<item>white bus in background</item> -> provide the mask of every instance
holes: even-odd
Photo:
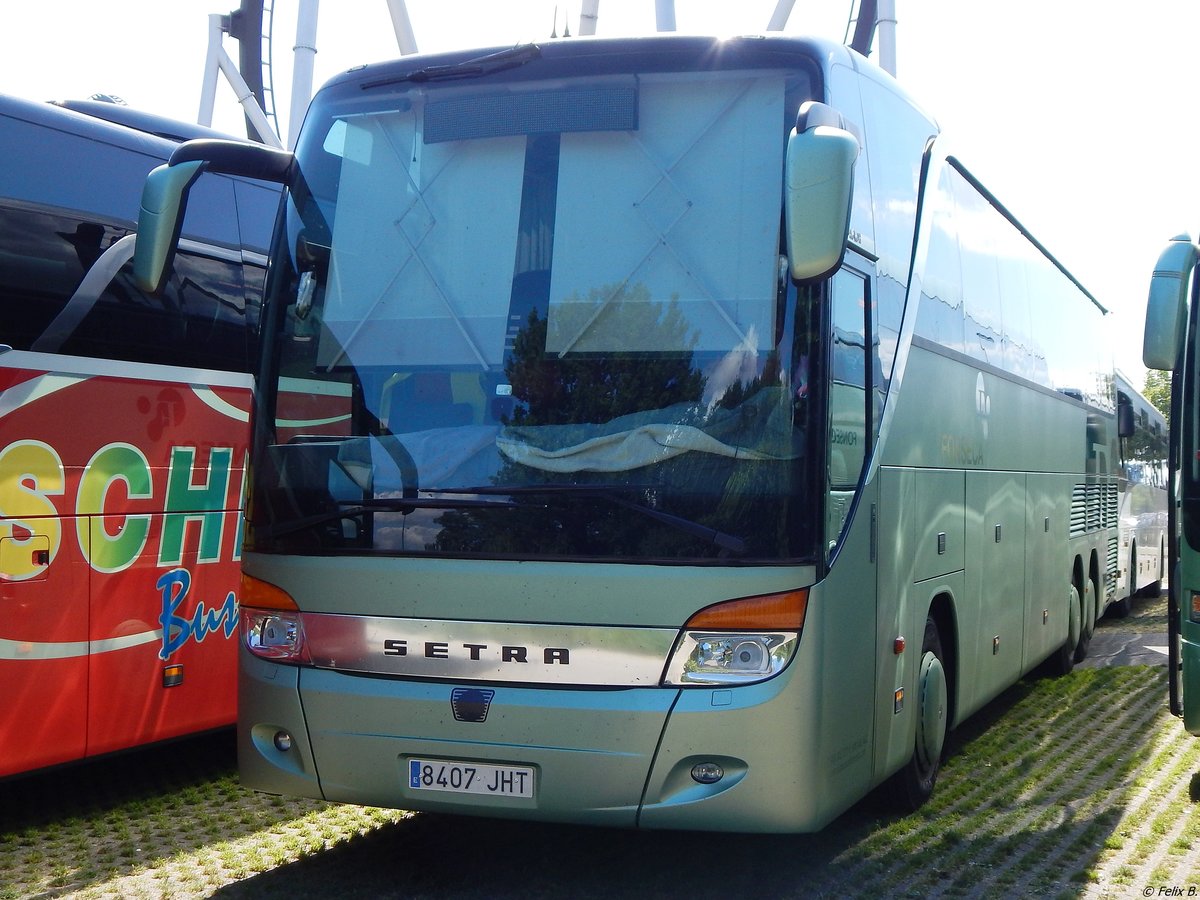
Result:
[[[1158,596],[1167,569],[1168,523],[1168,427],[1164,415],[1119,371],[1114,375],[1119,414],[1130,418],[1121,441],[1120,499],[1119,528],[1120,533],[1118,562],[1120,577],[1117,592],[1119,599],[1110,610],[1118,616],[1128,616],[1136,596]]]
[[[239,733],[242,780],[258,790],[409,809],[651,828],[800,831],[818,829],[881,784],[912,809],[932,792],[949,730],[1041,663],[1065,671],[1085,655],[1096,619],[1118,598],[1118,417],[1102,307],[951,153],[937,125],[885,74],[843,46],[782,35],[732,39],[660,36],[625,40],[576,40],[406,59],[342,74],[316,95],[295,153],[190,143],[149,180],[139,242],[141,284],[158,284],[186,183],[206,169],[274,174],[289,190],[267,289],[244,563]],[[313,402],[337,405],[344,418],[324,430],[293,425]]]

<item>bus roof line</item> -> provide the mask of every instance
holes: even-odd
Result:
[[[1015,216],[1002,202],[972,174],[955,155],[947,155],[946,160],[952,166],[977,190],[1029,241],[1073,283],[1103,313],[1107,315],[1109,311]]]

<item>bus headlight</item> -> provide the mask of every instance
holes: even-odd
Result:
[[[243,571],[241,579],[240,615],[243,641],[248,651],[256,657],[277,662],[296,664],[311,664],[311,658],[306,645],[302,615],[293,598],[285,591],[277,586],[253,577]]]
[[[797,635],[781,633],[738,634],[724,633],[686,632],[678,641],[667,670],[664,683],[681,685],[744,684],[766,679],[780,672],[791,658]]]
[[[745,672],[765,672],[769,670],[769,663],[771,656],[771,641],[779,636],[752,636],[732,642],[726,640],[727,645],[732,644],[729,654],[729,666],[736,671]]]
[[[243,640],[250,653],[258,657],[278,662],[305,664],[310,662],[304,636],[304,632],[300,614],[271,610],[242,609]]]
[[[663,685],[728,685],[747,684],[773,677],[787,665],[796,650],[807,607],[807,590],[799,590],[783,593],[735,600],[708,607],[693,615],[682,629],[663,677]]]

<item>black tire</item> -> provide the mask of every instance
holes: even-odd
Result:
[[[894,805],[903,812],[915,811],[927,801],[932,794],[940,768],[948,729],[949,691],[943,659],[943,650],[936,622],[930,615],[926,622],[916,688],[917,724],[912,757],[890,780],[889,789]]]
[[[1061,646],[1049,656],[1045,664],[1047,673],[1056,677],[1068,675],[1073,669],[1076,659],[1076,650],[1079,639],[1078,633],[1073,633],[1069,626],[1067,636]],[[1068,617],[1073,613],[1082,619],[1083,613],[1083,604],[1077,587],[1072,582],[1068,586],[1069,596],[1067,602]],[[1081,622],[1079,628],[1083,628]]]
[[[1050,675],[1057,677],[1065,676],[1072,672],[1075,664],[1075,646],[1068,637],[1059,649],[1055,651],[1048,659],[1046,663],[1047,669]]]
[[[1089,578],[1084,581],[1083,589],[1079,591],[1082,597],[1080,637],[1074,653],[1074,659],[1076,663],[1082,662],[1087,656],[1094,631],[1096,616],[1097,591],[1094,582]]]

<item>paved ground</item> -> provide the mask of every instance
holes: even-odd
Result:
[[[1104,617],[1097,624],[1087,657],[1079,666],[1086,668],[1136,665],[1167,666],[1167,596],[1165,588],[1156,596],[1135,598],[1130,614],[1126,618]]]
[[[1151,666],[1167,666],[1167,639],[1165,633],[1161,634],[1124,633],[1098,630],[1093,637],[1088,656],[1081,666],[1086,667],[1144,665]]]

